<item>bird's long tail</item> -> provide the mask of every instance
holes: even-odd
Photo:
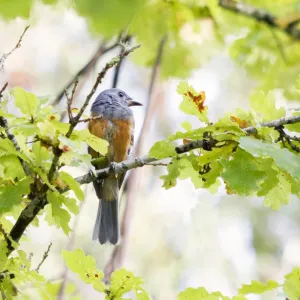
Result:
[[[108,242],[115,245],[119,239],[118,202],[118,197],[119,191],[117,178],[106,178],[106,179],[94,181],[94,185],[96,193],[99,199],[98,211],[93,233],[93,240],[99,240],[100,244],[104,244]]]

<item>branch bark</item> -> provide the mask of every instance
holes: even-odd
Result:
[[[105,178],[109,176],[110,172],[117,174],[136,168],[142,167],[146,165],[153,165],[154,162],[159,162],[160,160],[151,157],[147,156],[138,157],[130,160],[126,160],[122,162],[113,164],[113,167],[109,167],[102,169],[96,171],[97,176],[100,176],[101,178]],[[292,116],[290,117],[284,117],[272,121],[264,122],[260,124],[256,127],[252,126],[243,129],[244,132],[248,134],[257,134],[257,128],[262,127],[276,128],[285,125],[291,124],[300,123],[300,116]],[[210,150],[216,146],[217,141],[212,138],[210,139],[196,140],[189,143],[180,145],[174,148],[177,154],[181,154],[197,149],[201,148],[205,150]],[[85,175],[77,177],[76,181],[81,184],[87,184],[98,178],[87,172]]]
[[[219,5],[225,9],[232,11],[237,13],[254,19],[260,22],[262,22],[272,27],[277,28],[283,31],[291,37],[296,40],[300,40],[300,29],[297,28],[297,25],[300,21],[300,20],[294,20],[288,23],[284,26],[280,26],[280,20],[273,15],[266,11],[241,2],[238,2],[234,0],[219,0]]]

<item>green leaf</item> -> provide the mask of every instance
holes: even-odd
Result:
[[[251,155],[242,149],[238,148],[232,160],[221,159],[220,162],[224,168],[222,176],[231,190],[241,195],[249,195],[258,190],[259,189],[259,185],[265,177],[265,173],[259,170],[259,166],[255,158]]]
[[[5,19],[13,19],[17,17],[28,18],[29,18],[32,4],[34,0],[23,0],[25,1],[13,0],[7,1],[3,0],[5,1],[0,1],[0,15]]]
[[[264,196],[268,193],[275,187],[277,186],[279,179],[278,180],[279,174],[279,170],[277,166],[276,166],[271,158],[268,158],[264,159],[258,160],[258,162],[260,165],[260,169],[265,172],[266,177],[261,185],[261,188],[257,193],[258,196]]]
[[[243,295],[250,294],[261,294],[265,292],[270,291],[279,287],[279,285],[277,282],[270,280],[265,284],[255,280],[253,280],[250,285],[243,284],[241,288],[239,289],[239,293]]]
[[[4,269],[8,258],[7,255],[7,242],[5,240],[1,240],[0,243],[0,271],[1,273]]]
[[[182,292],[180,292],[178,296],[178,300],[218,300],[220,299],[219,295],[212,295],[207,292],[205,288],[201,287],[196,289],[194,288],[188,288]]]
[[[15,87],[12,92],[15,98],[15,105],[20,109],[23,114],[33,117],[35,116],[36,112],[39,102],[38,98],[33,94],[28,92],[23,89],[19,87]]]
[[[167,168],[168,174],[164,175],[163,174],[160,178],[164,180],[163,188],[164,186],[167,190],[168,189],[175,186],[176,184],[177,179],[180,174],[179,168],[180,164],[180,161],[176,159],[174,159],[168,164]]]
[[[63,208],[62,209],[62,205],[64,197],[59,194],[60,193],[48,191],[47,195],[47,199],[48,201],[51,206],[51,213],[57,227],[57,229],[61,227],[65,234],[68,235],[68,234],[71,230],[69,226],[69,224],[71,217],[68,211]]]
[[[23,196],[29,194],[30,190],[30,184],[32,183],[32,179],[30,177],[26,177],[15,184],[8,185],[3,187],[0,187],[0,213],[7,212],[11,210],[14,205],[17,205],[21,203]]]
[[[141,285],[144,283],[142,279],[138,277],[134,276],[134,274],[124,269],[120,269],[113,272],[111,276],[110,294],[109,295],[115,299],[121,299],[121,296],[130,291],[133,290],[136,296],[136,299],[143,300],[149,300],[149,297],[147,293],[142,287]]]
[[[180,81],[177,86],[177,93],[181,95],[184,95],[189,91],[190,87],[187,81]]]
[[[250,101],[252,109],[256,111],[257,113],[261,115],[261,120],[264,121],[268,121],[280,118],[285,116],[285,109],[282,107],[278,109],[276,107],[276,101],[274,93],[270,92],[267,95],[263,92],[260,91],[255,93],[250,97]]]
[[[191,115],[197,116],[199,120],[203,122],[208,123],[207,113],[207,109],[204,105],[205,97],[205,93],[203,92],[198,93],[192,86],[189,86],[187,82],[180,82],[177,87],[177,92],[182,95],[183,99],[183,100],[180,105],[180,110],[185,113]]]
[[[190,122],[186,121],[182,123],[181,124],[182,128],[186,130],[187,131],[193,130],[192,129],[192,124],[191,126]]]
[[[274,187],[266,194],[264,203],[265,205],[266,206],[276,210],[280,209],[281,205],[284,204],[289,204],[290,200],[291,187],[291,183],[287,177],[286,174],[280,173],[278,175],[278,181],[275,187]]]
[[[191,101],[189,97],[185,95],[183,95],[183,99],[179,107],[181,111],[185,113],[186,114],[196,116],[199,120],[203,122],[208,123],[207,113],[207,109],[203,109],[205,110],[202,112],[199,111],[197,105],[192,101]]]
[[[179,178],[181,179],[185,179],[190,178],[194,185],[196,189],[202,187],[204,183],[202,180],[202,179],[199,174],[199,170],[195,169],[194,165],[196,164],[196,158],[192,156],[187,156],[185,157],[180,159],[180,174]]]
[[[108,147],[108,143],[106,140],[102,139],[99,138],[94,135],[91,134],[88,129],[86,129],[79,131],[75,130],[71,136],[71,139],[77,141],[81,141],[85,142],[92,148],[96,151],[103,155],[105,155],[107,152]]]
[[[68,132],[70,125],[69,123],[63,123],[56,120],[51,120],[50,123],[56,130],[57,132],[62,134],[64,135]]]
[[[300,76],[299,74],[296,80],[296,86],[295,86],[297,90],[299,90],[300,92]]]
[[[77,203],[76,199],[71,198],[67,197],[64,197],[64,201],[63,202],[66,207],[67,207],[70,212],[74,214],[78,214],[79,212],[79,207]]]
[[[14,179],[19,179],[19,180],[25,177],[26,176],[18,158],[14,155],[8,155],[0,157],[0,164],[3,169],[3,179],[12,181],[13,182],[16,180]]]
[[[69,174],[66,172],[61,171],[59,174],[60,178],[68,185],[71,190],[73,190],[76,196],[80,201],[84,200],[84,194],[79,183]]]
[[[15,148],[13,144],[10,140],[6,139],[2,140],[1,138],[0,149],[0,156],[11,154],[18,155],[16,156],[20,156],[20,154]]]
[[[160,142],[156,142],[151,148],[149,152],[149,156],[153,158],[160,159],[176,156],[177,154],[175,150],[175,146],[170,142],[166,141],[158,141]]]
[[[249,137],[242,137],[239,141],[240,147],[250,153],[254,156],[259,157],[269,157],[273,158],[275,162],[278,167],[292,175],[293,177],[300,178],[300,156],[297,155],[284,148],[282,150],[278,144],[272,144],[268,143]]]
[[[50,156],[50,153],[48,149],[46,149],[46,147],[41,146],[41,142],[39,141],[37,142],[35,142],[32,147],[32,152],[34,156],[34,158],[32,161],[33,165],[38,166],[42,166],[44,162],[45,161],[49,160]]]
[[[104,276],[103,272],[96,269],[96,261],[92,256],[88,255],[86,256],[81,249],[77,249],[71,252],[64,250],[62,251],[62,255],[68,268],[73,272],[78,274],[82,280],[84,282],[88,284],[92,284],[94,289],[100,292],[105,292],[105,286],[102,281]]]
[[[290,300],[298,300],[300,297],[300,268],[298,267],[296,267],[292,270],[293,271],[285,276],[285,280],[283,284],[283,289],[285,293]]]
[[[56,129],[53,125],[53,122],[49,122],[48,120],[44,120],[43,122],[38,122],[37,125],[38,130],[37,133],[39,136],[40,137],[46,140],[48,140],[52,141],[56,139],[57,138]]]

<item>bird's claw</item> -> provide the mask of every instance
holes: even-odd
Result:
[[[113,172],[115,177],[117,177],[116,171],[117,167],[118,164],[115,162],[111,162],[110,165],[110,171]]]

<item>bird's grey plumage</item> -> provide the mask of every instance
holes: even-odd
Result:
[[[131,141],[128,141],[128,149],[125,154],[126,159],[130,153],[130,149],[133,143],[133,133],[134,125],[133,114],[130,108],[130,101],[135,104],[131,105],[141,105],[136,102],[132,102],[132,98],[123,91],[119,89],[109,89],[100,93],[92,105],[91,112],[93,116],[102,116],[105,121],[105,133],[103,137],[105,139],[110,143],[107,156],[108,162],[114,161],[115,149],[113,149],[112,141],[117,129],[115,121],[120,121],[129,122],[131,127],[130,128]],[[99,206],[93,234],[93,240],[98,239],[102,245],[107,242],[114,244],[118,243],[119,235],[118,212],[118,205],[119,191],[125,176],[125,173],[117,177],[113,176],[107,178],[94,181],[94,186],[97,196],[99,199]]]
[[[127,95],[124,91],[116,88],[106,90],[100,93],[93,103],[91,108],[91,112],[95,114],[102,115],[105,119],[109,120],[116,119],[121,120],[125,120],[133,116],[132,110],[128,106],[128,100],[131,100],[131,97]],[[118,95],[120,94],[124,95],[121,97]]]

